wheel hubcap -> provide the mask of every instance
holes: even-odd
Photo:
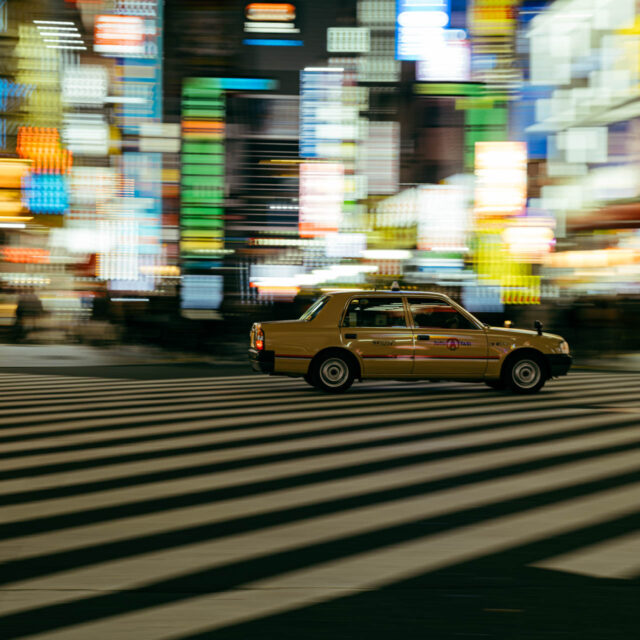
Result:
[[[529,360],[521,360],[513,367],[513,378],[515,382],[519,387],[527,389],[535,387],[539,383],[541,376],[541,371],[539,365],[535,361]]]
[[[329,387],[339,387],[348,379],[349,371],[347,364],[339,358],[329,358],[321,365],[320,372],[320,377],[323,383]]]

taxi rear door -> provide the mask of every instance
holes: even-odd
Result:
[[[407,300],[410,319],[414,333],[415,347],[413,374],[429,378],[443,378],[477,379],[483,376],[487,366],[488,346],[486,331],[479,327],[448,302],[440,298],[418,297],[409,296]]]
[[[358,356],[362,364],[363,376],[384,377],[391,378],[398,376],[410,375],[413,367],[413,331],[409,324],[407,311],[401,295],[389,296],[372,294],[352,298],[348,301],[342,321],[341,336],[343,345]]]

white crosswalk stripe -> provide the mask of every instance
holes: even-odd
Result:
[[[477,384],[365,382],[343,396],[322,395],[301,381],[253,375],[167,380],[134,380],[0,374],[0,625],[2,638],[25,637],[62,640],[114,638],[176,639],[244,623],[470,563],[495,554],[522,556],[522,567],[626,581],[640,576],[636,514],[640,514],[640,408],[637,401],[640,375],[579,372],[549,384],[533,398],[500,393]],[[607,524],[615,523],[615,534],[607,537]]]

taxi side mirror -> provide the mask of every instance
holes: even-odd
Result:
[[[534,321],[534,327],[540,337],[542,335],[542,331],[543,327],[542,323],[538,320]]]

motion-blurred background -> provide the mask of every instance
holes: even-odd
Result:
[[[487,322],[531,328],[534,318],[566,336],[578,353],[640,351],[640,109],[640,3],[635,0],[301,0],[286,3],[191,0],[0,0],[0,339],[18,342],[154,343],[164,347],[222,352],[242,342],[252,320],[295,317],[325,289],[387,287],[395,279],[405,288],[445,291]]]

